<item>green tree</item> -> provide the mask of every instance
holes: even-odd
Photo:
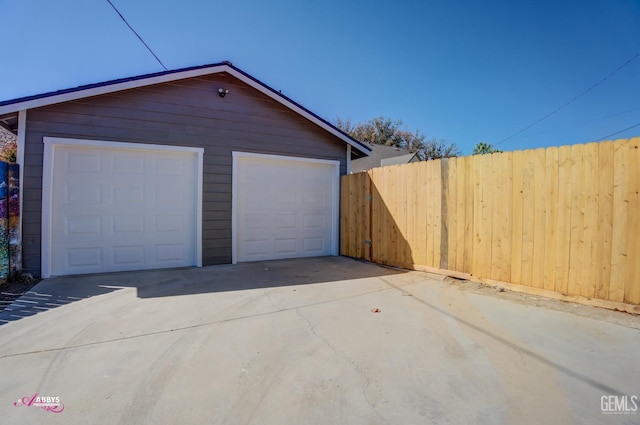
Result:
[[[17,160],[17,140],[10,140],[0,148],[0,160],[11,163],[15,163]]]
[[[431,138],[423,143],[422,151],[421,155],[423,160],[427,160],[434,159],[454,157],[459,156],[461,152],[458,147],[454,144],[449,142],[445,139]]]
[[[394,146],[416,152],[422,160],[450,157],[456,156],[460,154],[459,148],[454,144],[442,139],[431,138],[427,140],[425,135],[418,130],[412,131],[407,130],[404,126],[402,120],[394,120],[380,116],[362,123],[354,124],[348,119],[336,118],[335,125],[343,131],[358,141],[389,146]]]
[[[472,153],[473,155],[486,154],[497,153],[501,153],[502,151],[496,148],[492,145],[488,143],[484,142],[480,142],[476,144]]]

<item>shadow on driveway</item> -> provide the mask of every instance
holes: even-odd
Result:
[[[285,286],[291,286],[375,277],[402,273],[404,271],[381,267],[344,257],[316,257],[310,258],[278,260],[227,265],[217,265],[198,268],[169,269],[48,278],[42,281],[0,313],[0,325],[62,306],[77,301],[105,294],[127,288],[136,288],[138,299],[245,290]]]

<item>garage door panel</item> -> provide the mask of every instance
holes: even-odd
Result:
[[[101,235],[102,221],[100,217],[91,216],[89,217],[67,217],[65,221],[66,225],[64,227],[65,235],[73,235],[73,237],[79,237],[82,235],[94,239]]]
[[[155,260],[158,262],[181,262],[186,254],[186,248],[184,244],[176,243],[168,243],[164,244],[157,244],[155,247]]]
[[[95,205],[97,203],[101,203],[102,199],[102,193],[101,186],[82,184],[74,184],[70,185],[65,185],[64,190],[65,197],[64,199],[66,203],[71,203]]]
[[[285,237],[276,238],[274,241],[274,250],[276,254],[294,254],[298,251],[297,246],[297,239],[295,236],[287,238]]]
[[[263,256],[268,255],[270,251],[271,240],[267,237],[260,239],[259,238],[253,239],[245,239],[244,243],[243,250],[245,257],[249,259],[253,258],[259,258]],[[244,260],[249,261],[251,260]]]
[[[156,160],[154,164],[155,170],[154,169],[156,176],[168,176],[172,177],[185,175],[187,170],[186,171],[185,162],[170,158],[162,158]]]
[[[131,205],[144,205],[146,200],[145,199],[145,190],[144,186],[125,185],[112,186],[113,195],[112,200],[115,203],[121,203]]]
[[[85,246],[87,247],[70,248],[66,249],[64,253],[65,254],[66,266],[72,269],[76,269],[86,267],[100,267],[102,264],[102,248],[94,246]]]
[[[302,201],[304,206],[309,207],[324,206],[327,202],[327,197],[324,192],[320,191],[311,192],[303,193]]]
[[[127,149],[75,146],[56,146],[53,164],[53,181],[51,223],[51,274],[58,275],[185,266],[196,265],[196,252],[197,154],[189,152],[143,151]]]
[[[158,233],[171,232],[177,232],[181,233],[187,231],[186,226],[187,224],[184,216],[180,214],[164,214],[155,216],[155,227],[154,231]]]
[[[304,237],[303,240],[303,252],[307,254],[312,254],[317,255],[320,253],[324,252],[326,248],[324,239],[321,237]]]
[[[90,173],[92,174],[101,171],[102,167],[102,163],[100,155],[93,153],[83,153],[65,152],[63,158],[64,170],[67,172]]]
[[[139,236],[145,233],[145,229],[144,222],[145,216],[135,215],[133,216],[112,216],[112,222],[113,236],[117,238],[125,236]]]
[[[142,266],[145,262],[145,249],[144,245],[134,245],[130,246],[113,246],[113,259],[114,265],[138,265]]]
[[[310,230],[321,229],[325,228],[327,224],[327,220],[326,220],[324,215],[320,214],[305,214],[303,217],[303,226],[305,230]]]
[[[144,174],[144,168],[145,158],[143,154],[135,154],[131,153],[125,154],[117,154],[117,153],[112,156],[112,165],[113,171],[122,175],[139,175]]]
[[[333,223],[334,203],[333,191],[337,190],[335,165],[331,163],[320,163],[288,159],[278,159],[251,156],[245,157],[239,155],[236,159],[236,186],[233,191],[236,198],[236,261],[247,261],[327,255],[332,254],[332,243],[336,224]]]
[[[297,229],[298,217],[295,213],[276,213],[274,216],[275,223],[274,224],[276,228],[280,231],[294,230]]]

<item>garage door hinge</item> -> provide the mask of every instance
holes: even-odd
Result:
[[[370,202],[372,200],[372,196],[371,194],[366,196],[365,197],[365,201]]]

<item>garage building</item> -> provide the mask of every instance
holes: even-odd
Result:
[[[37,277],[219,264],[262,260],[339,254],[339,175],[347,173],[351,159],[368,155],[370,150],[322,118],[227,62],[140,76],[0,102],[0,123],[18,135],[18,161],[21,165],[22,246],[23,268]]]

